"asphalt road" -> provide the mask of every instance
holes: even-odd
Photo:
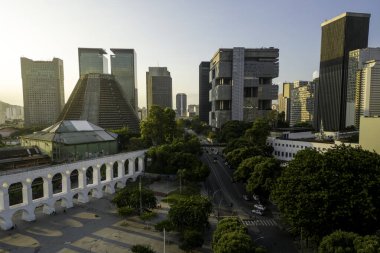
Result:
[[[218,148],[214,147],[215,148],[203,148],[209,152],[203,152],[202,159],[203,162],[209,165],[211,171],[209,176],[205,183],[206,189],[214,205],[214,211],[216,216],[238,216],[248,228],[253,239],[256,244],[265,246],[269,252],[282,252],[287,253],[298,252],[294,245],[292,237],[286,232],[280,228],[278,219],[274,218],[273,213],[276,213],[276,209],[272,204],[267,206],[268,209],[264,216],[260,216],[252,213],[251,210],[256,201],[247,201],[243,199],[243,194],[245,194],[244,187],[241,183],[236,183],[232,182],[232,178],[233,170],[228,168],[224,163],[225,162],[221,156],[215,154]],[[214,162],[214,157],[217,160]]]

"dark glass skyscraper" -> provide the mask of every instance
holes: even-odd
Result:
[[[111,74],[115,76],[116,79],[119,83],[124,97],[131,105],[137,112],[137,81],[136,54],[134,49],[117,49],[111,48],[110,50],[115,54],[111,56]]]
[[[199,66],[199,119],[202,121],[209,123],[209,113],[211,110],[211,104],[209,100],[209,91],[211,87],[209,80],[210,62],[201,62]]]
[[[172,108],[172,79],[169,72],[166,67],[149,67],[149,71],[146,74],[147,107],[148,113],[152,105],[157,105],[165,108],[167,107]]]
[[[358,13],[351,13],[347,12],[340,15],[330,20],[326,21],[321,24],[322,29],[321,48],[320,71],[320,81],[318,89],[318,117],[317,124],[319,129],[323,124],[323,129],[327,131],[338,131],[345,128],[346,106],[347,83],[348,75],[348,67],[349,51],[361,48],[366,48],[368,45],[368,38],[370,14]]]

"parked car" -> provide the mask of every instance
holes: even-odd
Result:
[[[252,197],[255,201],[259,201],[259,196],[254,194],[253,193]]]
[[[244,193],[243,198],[244,200],[249,201],[248,195],[245,195]]]
[[[262,216],[264,213],[264,211],[257,209],[252,209],[252,213],[257,214]]]
[[[254,208],[259,210],[264,211],[266,210],[266,207],[260,204],[256,204],[255,203]]]

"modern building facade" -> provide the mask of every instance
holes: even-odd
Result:
[[[294,87],[291,92],[291,104],[290,121],[288,125],[293,126],[298,123],[308,123],[313,126],[314,108],[314,97],[315,85],[313,82],[303,81],[294,81]]]
[[[321,54],[320,63],[318,95],[318,129],[322,124],[325,131],[339,131],[344,129],[346,125],[346,105],[348,74],[348,66],[349,52],[356,49],[367,48],[368,44],[368,38],[370,14],[358,13],[354,13],[346,12],[332,19],[322,23]]]
[[[275,48],[246,49],[242,47],[236,47],[231,49],[222,48],[217,51],[210,62],[210,77],[211,89],[209,93],[211,105],[211,110],[209,114],[209,122],[212,127],[217,128],[221,128],[224,123],[231,120],[235,120],[251,122],[257,118],[264,116],[271,111],[272,101],[277,99],[278,90],[278,86],[272,84],[272,79],[278,77],[279,71],[278,56],[279,58],[279,50]]]
[[[103,49],[99,48],[78,48],[79,71],[80,78],[81,77],[87,74],[94,73],[103,74],[107,74],[108,72],[108,59],[104,56],[108,53]]]
[[[187,115],[187,95],[184,93],[180,93],[176,94],[176,112],[178,117],[186,117]]]
[[[120,86],[113,75],[105,74],[97,74],[93,73],[82,76],[76,85],[58,119],[58,121],[67,120],[86,120],[97,126],[107,129],[119,129],[127,126],[132,133],[139,133],[139,121],[137,113],[123,96]]]
[[[149,71],[146,74],[146,79],[147,101],[147,107],[148,113],[151,106],[156,105],[166,108],[167,107],[172,108],[172,79],[169,72],[166,67],[149,67]]]
[[[205,61],[200,63],[199,68],[199,118],[201,121],[209,123],[209,113],[211,110],[211,104],[209,100],[209,92],[211,88],[211,84],[209,81],[210,66],[210,62]]]
[[[291,112],[291,97],[294,84],[289,82],[285,82],[284,84],[283,82],[283,92],[278,96],[279,104],[279,112],[284,112],[285,114],[285,120],[286,122],[290,122]]]
[[[111,48],[110,50],[115,54],[111,56],[111,74],[115,76],[116,79],[120,85],[123,93],[124,98],[131,104],[136,112],[138,107],[137,102],[137,74],[136,53],[134,49],[117,49]]]
[[[188,105],[188,116],[191,117],[199,116],[199,106],[197,105]]]
[[[379,143],[380,136],[379,132],[380,126],[380,117],[369,117],[361,116],[360,120],[359,143],[363,149],[371,151],[375,151],[376,153],[380,154],[380,141]]]
[[[358,99],[356,114],[356,122],[358,122],[361,116],[372,117],[380,117],[380,61],[373,60],[365,63],[362,70],[360,74],[360,81]]]
[[[21,70],[23,86],[24,118],[24,127],[44,127],[53,124],[57,119],[65,103],[64,96],[64,77],[63,62],[61,59],[55,58],[51,61],[34,61],[30,59],[22,57],[21,60]]]
[[[377,94],[373,92],[380,84],[376,82],[377,63],[367,65],[370,60],[380,61],[380,48],[366,48],[364,49],[360,49],[354,50],[349,53],[348,81],[347,92],[346,126],[355,126],[358,130],[360,123],[360,116],[364,116],[364,111],[368,112],[366,116],[371,116],[374,112],[373,101],[380,99]],[[364,109],[366,102],[368,102],[368,107],[371,103],[371,108]],[[369,100],[365,101],[366,96]]]

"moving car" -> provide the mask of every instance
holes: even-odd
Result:
[[[266,210],[266,207],[260,204],[256,204],[255,203],[254,208],[259,210],[264,211]]]
[[[264,211],[256,209],[253,209],[252,212],[253,213],[257,214],[262,216],[264,213]]]

